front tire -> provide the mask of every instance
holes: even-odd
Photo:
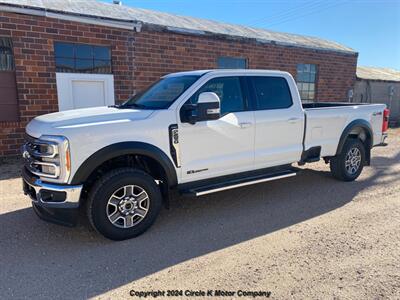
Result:
[[[160,189],[152,177],[148,174],[139,169],[127,168],[122,168],[111,171],[98,180],[90,192],[87,207],[87,215],[92,226],[102,235],[112,240],[123,240],[135,237],[146,231],[154,222],[158,215],[162,205],[162,198]]]
[[[330,161],[330,167],[333,177],[342,181],[353,181],[358,178],[362,171],[365,164],[365,147],[363,143],[358,139],[347,139],[340,154],[334,157]]]

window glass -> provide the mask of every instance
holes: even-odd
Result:
[[[309,82],[310,80],[310,73],[309,73],[302,72],[298,73],[297,77],[297,81],[300,82]]]
[[[314,101],[315,99],[317,73],[317,66],[314,64],[297,64],[297,75],[296,79],[301,99],[306,102]]]
[[[94,60],[94,65],[95,73],[111,73],[111,67],[108,60]]]
[[[13,55],[12,48],[12,43],[10,38],[6,38],[0,37],[0,71],[13,71],[15,68]]]
[[[110,49],[106,47],[94,46],[93,47],[93,54],[96,59],[99,59],[106,60],[110,59]]]
[[[55,47],[54,52],[55,50],[56,57],[73,58],[74,58],[74,44],[66,43],[61,43],[57,42],[54,46]]]
[[[167,108],[180,96],[200,77],[198,76],[192,76],[188,75],[186,76],[178,76],[166,77],[157,82],[144,92],[133,97],[124,103],[123,106],[129,106],[141,108],[158,109],[162,109]]]
[[[292,99],[289,87],[285,78],[279,77],[258,76],[256,77],[252,77],[255,92],[258,103],[258,109],[281,109],[290,107],[292,104]]]
[[[82,44],[78,44],[74,47],[76,47],[76,58],[85,59],[91,59],[93,58],[93,54],[92,49],[93,51],[93,46],[89,45]]]
[[[74,72],[75,68],[74,63],[74,59],[72,58],[63,58],[59,57],[61,58],[56,58],[57,73],[58,72],[68,72],[66,73]]]
[[[219,57],[217,61],[218,68],[223,69],[246,69],[247,67],[247,59],[243,58],[227,57]]]
[[[212,79],[204,85],[191,97],[190,102],[194,104],[197,103],[200,93],[207,92],[212,92],[216,93],[219,97],[221,102],[221,115],[223,115],[232,112],[238,112],[244,110],[244,104],[240,81],[239,77],[221,77]]]
[[[75,69],[80,73],[92,73],[93,69],[93,60],[89,59],[76,59],[75,62]]]
[[[55,54],[56,72],[83,73],[91,73],[108,74],[112,73],[111,66],[111,55],[109,47],[90,45],[59,42],[55,42],[54,47]]]

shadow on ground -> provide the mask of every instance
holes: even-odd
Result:
[[[306,169],[297,177],[216,194],[198,199],[180,198],[173,202],[170,211],[164,210],[154,226],[145,234],[135,239],[121,242],[112,242],[104,239],[91,230],[84,221],[76,228],[67,228],[43,222],[36,217],[31,209],[24,209],[0,215],[0,289],[3,297],[56,298],[79,298],[95,296],[182,262],[258,237],[326,213],[339,208],[351,201],[362,190],[375,184],[378,178],[394,176],[386,166],[400,161],[400,153],[393,158],[381,157],[374,157],[371,175],[355,182],[346,183],[333,180],[327,171],[315,171]]]
[[[14,157],[10,158],[0,158],[0,180],[4,180],[16,178],[21,176],[21,167],[23,164],[22,159],[18,157]]]

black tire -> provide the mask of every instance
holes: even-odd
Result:
[[[365,147],[363,143],[359,139],[349,138],[345,142],[340,154],[334,157],[330,161],[330,169],[333,176],[337,179],[343,181],[354,181],[361,173],[365,164]],[[350,167],[346,168],[346,161],[349,157],[351,151],[358,151],[354,149],[358,149],[361,159],[358,168],[354,167]]]
[[[98,180],[90,191],[87,206],[87,214],[90,222],[94,229],[107,238],[113,240],[123,240],[135,237],[146,231],[154,222],[158,215],[162,205],[162,198],[160,189],[152,177],[141,170],[132,168],[119,168],[111,171]],[[109,201],[110,197],[117,191],[127,185],[134,185],[139,187],[147,193],[148,197],[148,202],[146,202],[147,212],[139,223],[129,228],[116,227],[125,225],[124,215],[120,216],[118,222],[122,221],[124,225],[114,225],[109,218],[109,211],[110,206]],[[114,208],[119,212],[117,207]]]

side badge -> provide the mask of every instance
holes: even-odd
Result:
[[[209,169],[207,168],[203,169],[195,170],[191,170],[187,171],[187,174],[193,174],[206,171]]]
[[[178,126],[175,124],[169,126],[170,149],[171,156],[173,159],[176,166],[177,167],[179,168],[181,166],[180,157],[179,139],[179,135]]]

